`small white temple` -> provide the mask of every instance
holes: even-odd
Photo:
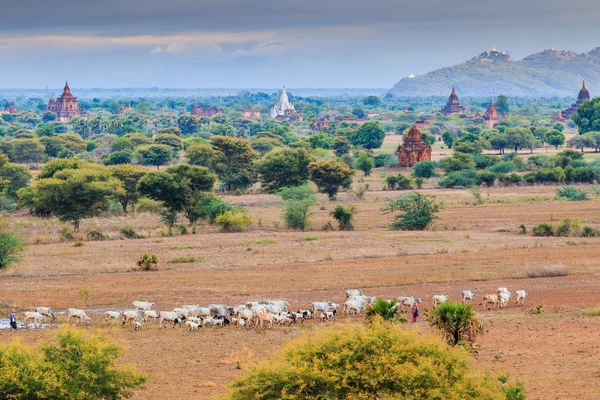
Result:
[[[279,102],[272,107],[271,112],[271,118],[285,118],[292,114],[296,113],[294,106],[289,102],[288,96],[286,92],[285,86],[283,86]]]

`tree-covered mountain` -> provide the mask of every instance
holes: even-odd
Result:
[[[501,94],[515,96],[551,96],[572,97],[577,95],[583,80],[592,94],[600,92],[600,47],[581,55],[570,51],[547,50],[530,56],[516,62],[506,53],[493,50],[484,52],[478,56],[461,64],[443,68],[421,75],[401,79],[389,92],[399,96],[414,96],[449,95],[453,84],[460,96],[493,96]]]

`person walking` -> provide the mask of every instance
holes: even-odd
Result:
[[[14,309],[8,314],[9,323],[12,329],[17,329],[17,319],[16,314]]]
[[[412,322],[415,323],[416,323],[419,316],[419,311],[417,303],[413,303],[411,311],[412,311]]]

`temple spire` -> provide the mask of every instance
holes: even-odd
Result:
[[[583,81],[582,90],[586,90],[585,81],[584,79]]]
[[[451,95],[456,95],[455,87],[453,84],[452,91]]]

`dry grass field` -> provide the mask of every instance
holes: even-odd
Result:
[[[342,304],[345,289],[357,287],[372,295],[389,299],[402,295],[423,297],[425,308],[429,308],[432,294],[446,294],[458,301],[462,289],[470,289],[481,297],[501,286],[530,291],[527,306],[487,311],[477,304],[488,331],[481,338],[481,348],[472,363],[481,370],[510,372],[512,378],[524,380],[529,398],[552,399],[597,399],[600,392],[600,318],[587,312],[600,307],[600,238],[542,238],[530,236],[531,226],[543,222],[557,222],[565,218],[578,218],[586,225],[600,227],[600,199],[594,195],[590,201],[574,202],[555,200],[555,186],[480,189],[485,204],[474,205],[474,195],[468,190],[423,189],[446,203],[433,229],[422,232],[396,232],[385,229],[391,218],[378,210],[390,199],[401,193],[381,191],[379,170],[355,185],[368,184],[371,189],[362,200],[350,193],[343,193],[335,204],[320,198],[310,232],[288,231],[281,221],[279,198],[268,195],[228,196],[227,201],[247,207],[254,221],[249,232],[233,234],[218,233],[212,226],[200,226],[196,234],[163,237],[157,215],[140,213],[130,217],[117,216],[84,221],[80,230],[99,229],[113,240],[86,243],[78,248],[71,242],[61,242],[61,223],[39,220],[23,213],[3,217],[4,228],[17,231],[28,245],[19,264],[0,274],[0,313],[13,306],[20,311],[44,304],[59,309],[78,307],[89,309],[94,322],[90,329],[114,335],[127,349],[122,362],[133,363],[150,378],[144,391],[137,393],[136,399],[214,398],[225,391],[228,383],[256,362],[277,353],[289,339],[332,323],[359,323],[361,318],[337,318],[337,322],[319,323],[314,321],[264,332],[241,328],[211,328],[195,333],[147,324],[141,332],[104,324],[101,311],[128,308],[131,300],[146,299],[156,302],[158,310],[169,310],[182,304],[238,303],[267,297],[288,299],[292,309],[307,308],[312,301],[332,300]],[[358,208],[354,232],[336,232],[320,230],[337,204],[353,204]],[[18,334],[27,343],[47,337],[47,330],[25,328],[14,333],[1,329],[0,341]],[[135,259],[143,252],[155,253],[160,261],[158,271],[135,271]],[[121,240],[119,228],[132,226],[145,239]],[[424,319],[415,325],[405,325],[424,335],[433,334]],[[561,276],[532,278],[544,268]],[[81,289],[90,291],[86,303],[78,296]],[[542,314],[530,313],[535,306],[544,306]],[[527,233],[522,235],[520,225],[526,225]]]

